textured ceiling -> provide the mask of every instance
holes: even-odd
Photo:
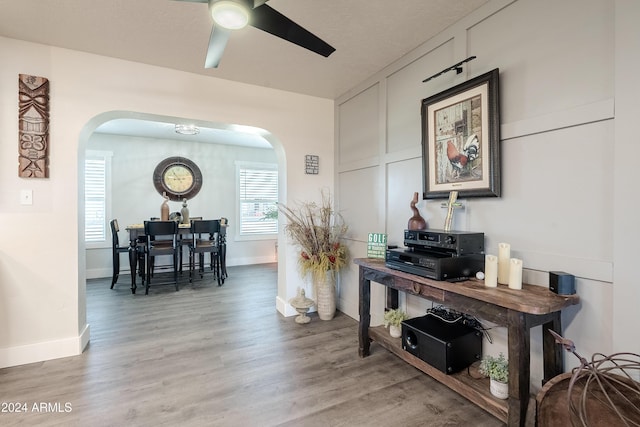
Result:
[[[50,45],[195,73],[326,98],[335,99],[488,1],[478,0],[269,0],[269,5],[332,45],[337,51],[325,58],[252,27],[232,33],[218,69],[203,69],[212,22],[206,4],[167,0],[0,0],[0,36]]]

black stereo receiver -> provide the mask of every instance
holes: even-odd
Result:
[[[455,256],[467,254],[484,254],[484,233],[478,232],[448,231],[431,229],[429,230],[404,230],[404,245],[419,251],[439,251],[448,253]]]
[[[408,249],[395,248],[397,249],[387,249],[385,265],[389,268],[402,271],[435,280],[451,280],[468,278],[475,276],[477,272],[484,270],[484,254],[471,254],[459,256],[451,256],[450,254],[435,252],[420,252]]]

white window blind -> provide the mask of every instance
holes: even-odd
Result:
[[[107,162],[104,157],[92,158],[87,157],[85,161],[85,242],[102,242],[107,240],[106,219],[106,178]]]
[[[239,180],[240,224],[240,235],[249,236],[272,234],[278,234],[278,226],[277,217],[267,217],[266,215],[277,210],[278,188],[278,172],[275,165],[266,167],[250,166],[240,166],[238,170]]]

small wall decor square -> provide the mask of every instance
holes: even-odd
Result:
[[[308,174],[318,174],[319,172],[319,156],[315,155],[306,155],[305,158],[305,173]]]

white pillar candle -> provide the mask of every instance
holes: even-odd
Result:
[[[485,278],[485,287],[489,287],[493,288],[497,287],[498,263],[498,257],[494,255],[486,255],[485,260],[485,272],[484,270]]]
[[[510,264],[509,266],[510,254],[510,244],[506,243],[499,243],[498,246],[499,251],[498,256],[498,272],[497,279],[498,283],[503,284],[508,284],[509,276],[509,272]]]
[[[523,264],[521,259],[511,258],[510,261],[509,280],[508,287],[511,289],[522,289],[522,274]]]

